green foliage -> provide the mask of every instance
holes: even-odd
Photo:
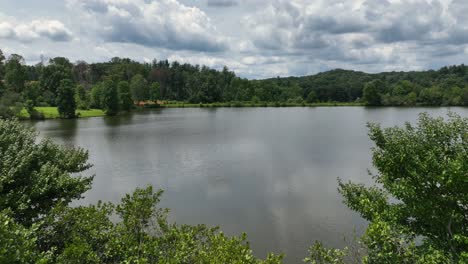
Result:
[[[144,189],[138,189],[131,195],[126,195],[118,205],[100,202],[96,205],[77,207],[73,208],[62,206],[57,207],[45,220],[39,233],[38,243],[43,251],[49,251],[53,249],[55,261],[59,263],[80,263],[84,260],[88,263],[281,263],[282,256],[269,255],[266,261],[262,261],[255,258],[247,243],[245,236],[229,238],[215,228],[208,228],[202,225],[194,226],[169,224],[166,218],[167,210],[157,207],[162,191],[154,192],[150,186]],[[118,217],[118,221],[110,221],[111,216],[115,213]]]
[[[91,99],[91,101],[90,103],[92,108],[103,108],[103,93],[104,91],[102,83],[99,83],[92,87],[90,95]]]
[[[369,124],[371,138],[377,146],[373,149],[373,163],[379,173],[373,177],[381,187],[368,187],[352,183],[340,183],[340,192],[344,196],[346,205],[358,212],[371,223],[362,240],[368,249],[367,263],[458,263],[466,253],[468,232],[467,210],[468,198],[468,143],[468,120],[451,113],[446,121],[441,118],[433,118],[421,113],[417,127],[408,123],[402,128],[397,127],[382,129],[379,125]],[[390,202],[391,198],[398,202]],[[421,243],[416,243],[418,238]]]
[[[74,118],[75,116],[76,107],[75,96],[75,92],[74,87],[72,81],[68,79],[65,79],[60,82],[60,86],[58,87],[57,96],[57,106],[60,117],[65,118]]]
[[[3,80],[4,72],[5,71],[4,66],[5,68],[4,62],[6,58],[5,57],[2,50],[0,48],[0,80]]]
[[[14,92],[19,93],[23,92],[25,82],[27,78],[25,69],[24,64],[24,60],[22,56],[16,54],[12,54],[6,63],[5,68],[5,81],[7,88]]]
[[[344,197],[344,201],[347,206],[351,209],[360,213],[362,217],[372,222],[374,216],[378,216],[383,214],[389,209],[388,198],[389,196],[387,192],[377,187],[366,187],[362,184],[348,183],[344,183],[339,180],[340,193]]]
[[[120,102],[117,85],[109,78],[103,82],[102,86],[103,90],[102,101],[102,106],[106,113],[106,115],[113,116],[111,115],[116,115],[119,111],[120,106]]]
[[[32,100],[27,100],[25,103],[25,107],[28,113],[32,113],[30,112],[34,111],[34,104]]]
[[[58,57],[50,60],[49,65],[43,67],[41,75],[39,80],[41,84],[42,89],[46,91],[50,91],[52,94],[56,94],[58,91],[62,80],[73,80],[72,69],[73,65],[66,58]]]
[[[11,215],[18,223],[29,226],[40,218],[47,214],[56,204],[61,203],[68,204],[71,200],[80,198],[82,193],[90,188],[92,177],[83,177],[74,175],[91,167],[87,163],[88,153],[78,148],[66,148],[55,144],[46,139],[36,144],[36,133],[32,130],[24,127],[15,120],[0,120],[0,174],[0,210],[11,209]]]
[[[141,63],[125,58],[112,58],[109,62],[87,64],[84,60],[73,64],[67,59],[62,57],[52,58],[46,67],[42,63],[32,66],[25,65],[20,55],[12,55],[4,68],[0,59],[0,79],[7,68],[5,82],[0,82],[0,97],[7,92],[23,93],[25,83],[39,81],[40,91],[38,95],[28,92],[28,98],[38,106],[56,106],[56,97],[61,81],[67,79],[78,83],[76,101],[78,108],[83,109],[96,108],[103,109],[103,93],[102,82],[111,77],[116,84],[122,81],[129,82],[132,101],[174,101],[215,106],[219,104],[234,102],[248,102],[258,97],[258,103],[254,100],[253,104],[257,106],[287,106],[313,104],[340,105],[346,103],[393,106],[440,105],[468,106],[468,66],[464,65],[445,67],[437,71],[407,72],[387,72],[375,74],[337,69],[309,76],[297,77],[276,78],[261,80],[249,80],[238,77],[226,67],[219,71],[202,66],[155,60],[151,63]],[[120,107],[127,110],[131,109],[127,93],[119,97]],[[84,91],[90,90],[93,86],[91,97],[85,93],[78,93],[82,87]],[[307,102],[300,102],[299,98],[303,99]]]
[[[75,89],[75,100],[77,107],[77,109],[81,109],[86,110],[90,108],[90,101],[89,96],[86,90],[83,85],[77,85]]]
[[[36,106],[41,99],[41,94],[39,82],[35,81],[31,81],[31,82],[26,83],[25,87],[22,93],[24,101],[31,100],[34,106]]]
[[[5,67],[4,63],[5,57],[1,49],[0,50],[0,98],[5,93],[6,89],[3,81],[4,77]]]
[[[143,76],[139,74],[133,77],[131,81],[130,86],[133,101],[144,101],[149,99],[150,97],[150,90],[147,82]]]
[[[47,263],[50,258],[49,252],[40,252],[36,247],[37,238],[36,233],[38,229],[38,225],[34,225],[29,228],[27,228],[15,222],[15,221],[10,215],[9,211],[3,210],[5,211],[0,211],[0,263],[16,263],[20,264],[25,263]]]
[[[160,98],[160,87],[159,83],[155,82],[151,84],[150,91],[150,100],[154,100],[153,101],[161,99]]]
[[[307,96],[306,101],[309,103],[313,103],[317,102],[318,98],[317,100],[317,95],[315,91],[310,91]]]
[[[21,100],[20,94],[9,91],[8,91],[4,93],[4,94],[0,99],[0,119],[3,118],[11,118],[18,115],[21,111],[23,107],[23,103],[22,105]]]
[[[113,239],[115,224],[109,219],[114,209],[113,204],[105,204],[100,202],[96,205],[73,207],[67,207],[60,204],[53,209],[42,222],[41,228],[38,232],[38,242],[39,248],[43,251],[48,251],[53,250],[58,263],[81,263],[79,259],[87,259],[87,263],[100,263],[99,260],[106,260],[106,256],[98,257],[98,253],[101,255],[110,254],[107,244]]]
[[[373,82],[366,83],[363,90],[363,98],[367,105],[376,106],[377,106],[381,105],[382,101],[381,96],[384,84],[380,81],[371,81]]]
[[[293,100],[297,101],[297,97],[302,99],[301,93],[302,95],[302,90],[300,86],[298,84],[294,83],[295,84],[292,84],[287,87],[282,87],[281,91],[281,95],[279,97],[281,101],[285,101],[293,99]]]
[[[42,113],[36,110],[34,106],[34,102],[31,100],[27,100],[25,103],[25,108],[28,114],[30,119],[35,120],[43,120],[45,117]]]
[[[433,105],[437,106],[442,104],[443,100],[443,95],[442,91],[439,87],[435,86],[434,87],[423,89],[420,94],[420,100],[426,104],[429,105]]]
[[[316,241],[313,246],[309,247],[309,256],[303,260],[305,262],[315,264],[343,264],[345,263],[344,259],[347,254],[347,249],[342,250],[325,248],[320,241]]]
[[[122,81],[118,83],[118,91],[120,102],[120,108],[124,111],[128,111],[132,109],[134,104],[131,96],[129,83],[126,81]]]
[[[295,98],[291,98],[287,100],[285,105],[289,105],[293,106],[298,105],[304,105],[305,103],[304,99],[300,96],[299,96]]]
[[[44,91],[42,97],[43,95],[44,101],[44,105],[40,105],[43,106],[56,106],[56,95],[50,91],[49,90],[45,90],[47,91]]]
[[[376,218],[371,222],[362,239],[364,244],[367,245],[367,250],[368,254],[363,258],[363,263],[406,263],[410,264],[415,263],[423,264],[460,263],[464,262],[458,262],[452,258],[445,251],[436,249],[431,244],[425,244],[418,246],[415,239],[415,234],[405,227],[393,224],[393,223]]]

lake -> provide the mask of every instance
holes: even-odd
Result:
[[[67,120],[50,120],[32,123],[40,133],[41,137],[49,137],[60,143],[79,146],[89,150],[90,162],[95,165],[88,174],[96,174],[92,189],[85,194],[86,198],[74,204],[89,204],[100,200],[117,202],[125,193],[131,192],[137,187],[144,187],[150,184],[165,191],[160,205],[171,209],[170,220],[186,224],[202,223],[213,226],[219,225],[224,232],[230,235],[246,232],[256,255],[263,258],[270,252],[287,254],[286,263],[299,263],[306,255],[308,246],[316,240],[322,240],[327,246],[345,247],[344,236],[351,240],[354,232],[361,234],[367,223],[344,205],[337,191],[337,178],[370,184],[372,180],[367,171],[371,167],[371,150],[372,144],[367,135],[366,122],[378,122],[385,126],[401,125],[406,121],[415,121],[419,113],[424,111],[434,115],[445,115],[450,110],[468,117],[468,108],[376,108],[354,107],[317,107],[310,108],[190,108],[150,110],[114,117]]]

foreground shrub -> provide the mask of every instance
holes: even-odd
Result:
[[[374,124],[369,125],[369,135],[376,145],[373,149],[373,164],[379,172],[373,176],[379,186],[367,187],[361,184],[339,182],[339,190],[348,206],[370,222],[369,227],[361,239],[367,253],[361,260],[366,263],[468,263],[468,119],[450,113],[447,120],[440,118],[432,118],[422,113],[416,126],[407,123],[404,127],[383,128]],[[314,254],[324,253],[321,248],[316,248]],[[332,256],[336,252],[332,250],[326,254]],[[326,263],[341,263],[339,262],[322,262]]]
[[[57,203],[68,204],[71,200],[81,198],[81,195],[91,187],[92,177],[84,177],[75,175],[91,167],[87,162],[88,153],[80,148],[69,148],[58,145],[49,140],[43,140],[37,143],[37,134],[32,129],[23,127],[17,120],[0,120],[0,210],[10,209],[13,218],[19,223],[28,226],[47,214]]]

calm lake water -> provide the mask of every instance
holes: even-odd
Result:
[[[367,224],[355,213],[342,204],[342,200],[337,191],[337,178],[371,184],[372,180],[366,171],[371,168],[371,150],[372,144],[367,135],[366,122],[378,122],[385,126],[401,125],[406,121],[414,122],[421,111],[443,116],[450,110],[468,117],[468,108],[375,108],[353,107],[320,107],[316,108],[270,108],[166,109],[141,112],[110,118],[94,118],[74,120],[52,120],[32,123],[43,137],[49,137],[60,143],[79,146],[89,150],[91,163],[95,165],[88,173],[96,175],[92,188],[78,204],[89,204],[101,200],[117,202],[125,193],[131,192],[137,187],[144,187],[149,184],[165,190],[161,206],[171,208],[170,220],[178,223],[218,225],[229,235],[246,232],[256,255],[264,258],[267,252],[286,253],[288,263],[298,263],[306,254],[308,246],[316,240],[322,240],[326,245],[340,247],[346,245],[342,238],[351,238],[354,229],[359,235]]]

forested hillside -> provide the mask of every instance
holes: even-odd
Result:
[[[219,71],[205,66],[182,64],[165,60],[142,63],[125,58],[114,58],[108,62],[100,63],[72,62],[66,58],[57,57],[35,65],[27,65],[21,55],[13,54],[6,58],[0,50],[0,116],[11,116],[25,107],[32,117],[36,106],[57,106],[61,117],[68,118],[74,117],[76,109],[102,109],[110,115],[133,108],[135,102],[165,100],[193,103],[244,102],[277,102],[302,105],[322,102],[353,102],[374,105],[410,106],[419,105],[455,105],[459,106],[468,105],[468,67],[463,65],[446,67],[436,70],[416,72],[390,72],[374,74],[339,69],[303,77],[274,78],[263,80],[249,80],[239,77],[226,67]]]
[[[301,77],[275,78],[262,81],[262,82],[275,83],[281,87],[290,87],[299,86],[304,98],[310,97],[322,102],[330,101],[345,102],[360,100],[372,105],[468,105],[468,66],[463,65],[444,67],[438,70],[403,72],[386,72],[375,74],[370,74],[362,72],[338,69],[309,76]]]

